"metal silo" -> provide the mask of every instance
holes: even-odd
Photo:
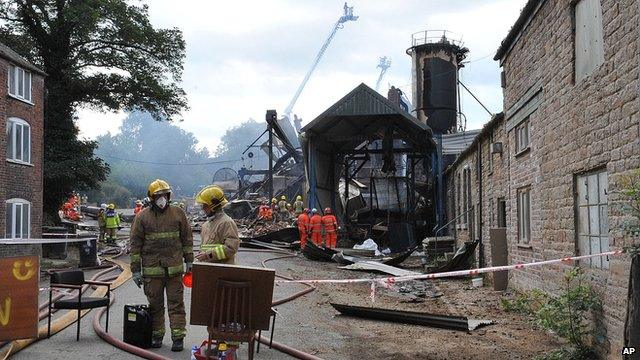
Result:
[[[412,46],[406,51],[412,58],[412,80],[413,102],[415,106],[415,116],[420,120],[430,126],[435,133],[443,134],[456,132],[459,107],[458,92],[458,70],[463,66],[462,62],[466,57],[468,49],[464,47],[459,37],[445,30],[430,30],[412,34]]]

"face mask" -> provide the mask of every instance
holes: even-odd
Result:
[[[167,205],[167,198],[163,196],[155,200],[155,204],[161,209],[164,209]]]

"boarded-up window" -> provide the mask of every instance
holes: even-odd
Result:
[[[497,226],[500,228],[506,228],[506,202],[504,198],[498,198],[497,201]]]
[[[518,190],[517,204],[518,226],[518,243],[528,245],[531,241],[531,225],[530,202],[530,188],[526,187]]]
[[[578,176],[576,181],[577,191],[576,205],[578,218],[577,219],[577,233],[578,249],[579,255],[595,254],[609,251],[609,247],[608,200],[608,179],[606,170]],[[590,259],[582,260],[584,264],[598,268],[609,269],[609,260],[606,258],[596,257]]]
[[[575,20],[575,36],[574,40],[575,60],[575,77],[577,83],[589,75],[604,62],[603,32],[602,17],[602,12],[600,0],[581,0],[576,3],[574,11]]]

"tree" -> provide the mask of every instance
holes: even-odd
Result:
[[[148,7],[133,5],[124,0],[5,0],[0,5],[0,18],[4,23],[0,28],[0,42],[4,43],[41,68],[48,74],[45,81],[46,97],[44,113],[45,118],[44,135],[44,210],[53,220],[59,203],[72,191],[97,187],[108,173],[109,167],[92,153],[98,143],[78,139],[78,130],[74,122],[75,110],[79,105],[101,110],[145,110],[157,120],[168,120],[177,116],[187,106],[184,92],[178,85],[182,74],[185,51],[185,43],[179,29],[154,29],[148,19]]]
[[[132,198],[144,198],[148,184],[156,178],[161,178],[169,182],[174,190],[174,196],[191,196],[203,186],[211,181],[213,163],[206,148],[200,148],[197,140],[193,134],[167,122],[156,122],[149,113],[133,112],[125,118],[117,134],[107,134],[96,138],[99,145],[96,153],[110,164],[111,170],[107,183],[111,191],[117,188],[111,184],[116,184],[128,190]],[[121,207],[132,205],[121,202],[128,197],[122,197],[120,191],[113,193],[105,190],[101,192],[93,192],[91,200],[96,202],[117,201]],[[117,193],[120,199],[115,199]]]

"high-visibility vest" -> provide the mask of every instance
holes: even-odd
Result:
[[[337,221],[334,215],[330,214],[329,214],[322,216],[322,222],[327,233],[335,233],[337,229]]]

